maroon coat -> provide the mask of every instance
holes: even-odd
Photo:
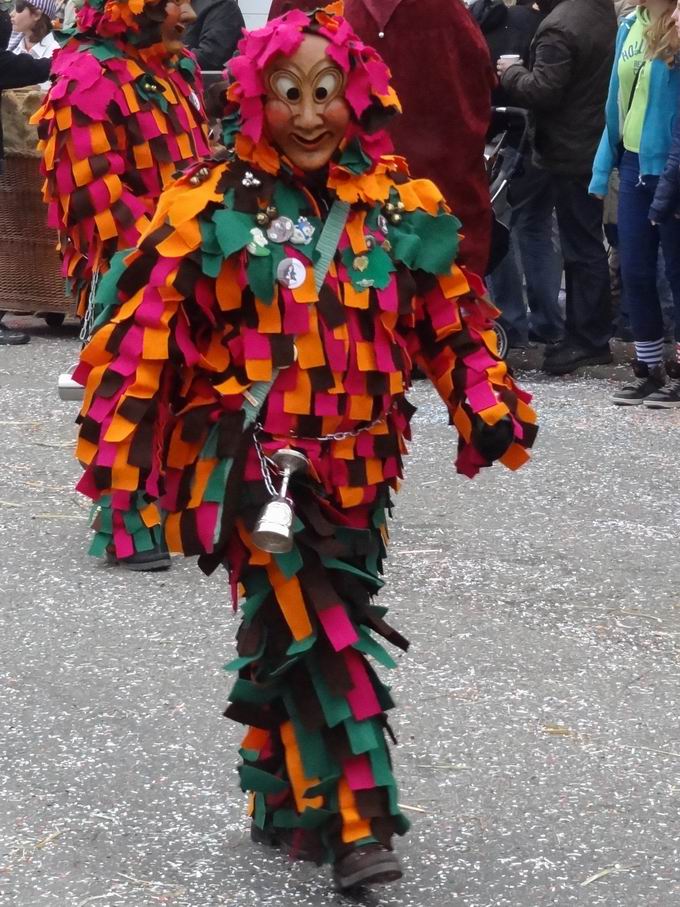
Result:
[[[390,127],[396,150],[407,158],[413,176],[429,178],[436,183],[463,224],[460,261],[478,274],[485,274],[489,250],[491,227],[490,204],[483,152],[490,116],[490,93],[495,81],[487,46],[478,27],[461,0],[345,0],[345,15],[361,39],[378,50],[392,70],[394,87],[400,98],[405,113]],[[273,0],[269,16],[273,18],[293,8],[311,10],[320,5],[319,0]]]

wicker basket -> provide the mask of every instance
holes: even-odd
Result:
[[[47,210],[41,195],[42,178],[39,172],[39,158],[10,155],[5,160],[4,172],[0,177],[0,310],[19,313],[52,312],[71,314],[75,312],[74,300],[66,294],[65,283],[59,272],[60,264],[56,248],[57,234],[46,225]]]

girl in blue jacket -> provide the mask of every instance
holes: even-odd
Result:
[[[628,300],[636,354],[632,364],[633,378],[614,395],[613,402],[619,405],[645,404],[649,408],[666,408],[680,405],[680,383],[676,386],[673,363],[664,368],[662,311],[656,287],[657,262],[661,243],[676,313],[676,335],[680,340],[680,221],[673,219],[657,226],[651,223],[649,215],[657,186],[669,154],[680,93],[680,71],[675,64],[680,41],[671,17],[676,7],[676,0],[648,0],[620,25],[606,113],[606,126],[594,163],[590,192],[601,197],[606,194],[611,171],[618,166],[620,177],[618,228],[622,282]],[[667,370],[672,380],[666,385]]]

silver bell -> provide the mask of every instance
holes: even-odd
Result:
[[[272,461],[282,473],[281,486],[277,497],[264,506],[252,536],[254,543],[259,549],[272,554],[282,554],[291,551],[293,546],[293,530],[294,512],[292,504],[287,496],[290,479],[295,473],[307,472],[308,460],[302,453],[289,448],[277,451],[272,457]]]

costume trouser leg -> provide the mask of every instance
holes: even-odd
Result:
[[[381,619],[385,610],[372,605],[371,598],[383,584],[378,575],[384,551],[379,520],[385,521],[380,510],[375,524],[363,529],[335,527],[331,535],[317,536],[310,525],[300,527],[292,553],[272,556],[257,550],[243,522],[236,525],[240,541],[248,550],[248,562],[239,577],[246,594],[237,642],[238,658],[227,667],[239,671],[226,715],[250,726],[242,745],[241,787],[250,792],[254,822],[263,829],[301,829],[319,860],[330,860],[353,845],[376,840],[388,846],[393,835],[405,833],[409,824],[400,811],[385,734],[389,730],[384,713],[393,706],[392,699],[365,656],[370,655],[389,668],[395,663],[373,636],[375,631],[403,648],[408,644]]]

